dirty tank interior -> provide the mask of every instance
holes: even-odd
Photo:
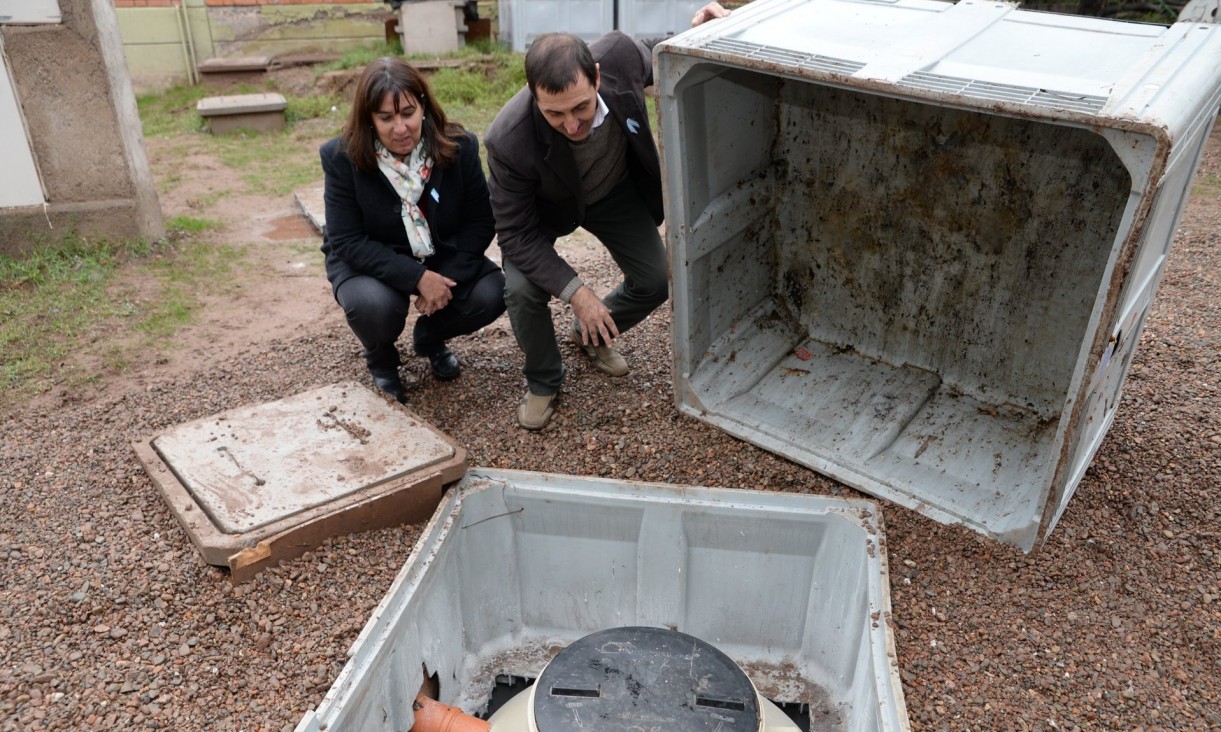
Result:
[[[967,522],[997,537],[1030,531],[1059,457],[1057,434],[1118,231],[1130,200],[1132,178],[1105,138],[1088,129],[918,102],[713,64],[695,64],[676,87],[676,134],[663,136],[667,160],[682,160],[683,261],[675,263],[675,309],[676,376],[680,397],[699,411],[745,425],[757,441],[819,469],[832,462],[887,488],[886,495],[908,506],[937,505],[944,519]]]
[[[500,678],[534,679],[562,649],[597,630],[634,625],[677,630],[711,644],[738,664],[766,700],[805,708],[810,728],[831,732],[876,732],[907,729],[890,624],[889,582],[876,507],[858,499],[699,488],[473,468],[447,496],[390,590],[355,644],[352,657],[317,714],[297,729],[403,730],[411,727],[411,701],[423,678],[437,677],[441,702],[475,713],[489,708]]]

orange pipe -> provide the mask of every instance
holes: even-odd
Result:
[[[416,698],[413,707],[415,722],[410,732],[488,732],[491,728],[490,723],[464,713],[458,708],[443,704],[420,693]]]

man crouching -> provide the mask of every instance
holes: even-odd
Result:
[[[485,135],[490,174],[489,187],[506,277],[505,300],[516,339],[524,354],[528,390],[517,412],[520,426],[535,431],[549,423],[565,372],[548,306],[553,296],[572,306],[573,318],[568,334],[598,370],[615,377],[626,375],[630,366],[612,344],[615,338],[644,319],[668,298],[667,260],[657,227],[664,221],[660,161],[649,123],[644,90],[654,82],[650,48],[616,30],[589,44],[570,34],[547,34],[535,40],[525,56],[526,86],[504,106]],[[601,300],[554,248],[556,240],[581,226],[603,243],[625,279]],[[699,9],[692,26],[730,14],[715,1]]]

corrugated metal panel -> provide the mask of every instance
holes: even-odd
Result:
[[[838,74],[851,75],[863,67],[863,63],[816,54],[806,53],[725,38],[715,38],[701,46],[705,50],[715,53],[723,53],[737,57],[779,64],[798,70],[812,70]]]
[[[989,82],[973,79],[966,79],[925,72],[919,72],[907,76],[898,83],[902,86],[948,94],[955,94],[982,100],[998,101],[1041,107],[1052,107],[1088,113],[1097,113],[1106,103],[1107,97],[1089,95],[1016,85]]]

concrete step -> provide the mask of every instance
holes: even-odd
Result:
[[[263,79],[271,64],[271,58],[267,56],[242,56],[244,57],[210,58],[200,63],[197,68],[200,74],[200,79],[206,84],[214,86],[225,86],[243,83],[254,83]]]
[[[285,126],[286,99],[279,93],[261,93],[206,97],[197,102],[197,112],[207,123],[212,134],[227,134],[241,130],[257,131],[261,132],[282,130]]]

